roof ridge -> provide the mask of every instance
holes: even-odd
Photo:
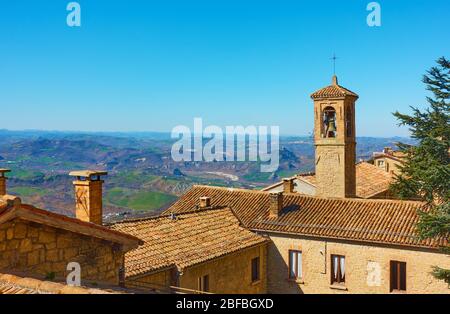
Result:
[[[268,192],[267,191],[259,190],[253,190],[242,188],[235,188],[227,187],[204,185],[193,185],[192,188],[210,188],[218,190],[224,190],[232,192],[235,191],[240,192],[238,191],[246,192],[250,192],[256,194],[268,194]]]
[[[330,200],[347,201],[354,202],[377,203],[400,203],[404,204],[408,203],[413,204],[420,204],[425,205],[427,204],[421,201],[409,200],[383,199],[374,199],[352,198],[347,198],[327,197],[311,195],[302,194],[298,193],[285,194],[286,197],[306,198],[315,199]],[[208,189],[235,191],[251,194],[259,194],[268,195],[269,193],[268,191],[264,191],[244,189],[232,189],[223,187],[211,186],[198,185],[194,185],[193,188],[210,188]]]
[[[153,220],[171,217],[172,213],[168,212],[167,214],[163,214],[145,217],[134,218],[126,219],[115,222],[113,222],[106,224],[107,227],[119,224],[126,223],[140,222]],[[182,216],[195,214],[208,211],[222,210],[227,209],[232,209],[228,206],[209,206],[211,207],[203,208],[196,208],[196,209],[183,212],[179,213],[175,213],[176,216]]]
[[[346,96],[359,97],[356,93],[338,84],[331,84],[316,91],[310,95],[312,99],[316,98],[320,98],[324,97],[326,98],[341,97]]]
[[[419,204],[426,205],[426,203],[421,201],[409,200],[387,199],[375,199],[353,198],[347,198],[331,197],[327,197],[311,195],[301,194],[299,192],[297,196],[294,192],[293,194],[287,194],[284,196],[289,196],[303,198],[310,198],[326,200],[343,201],[355,202],[374,203],[396,203],[400,204],[400,203],[404,204],[408,203],[415,204]]]
[[[70,217],[69,216],[53,212],[36,207],[30,204],[22,204],[17,208],[13,208],[19,212],[21,211],[27,211],[39,215],[61,220],[71,223],[76,224],[94,229],[100,230],[118,236],[132,240],[141,242],[141,240],[129,234],[113,230],[104,225],[100,225],[88,222],[83,221],[76,218]]]

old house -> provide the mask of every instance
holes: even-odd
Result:
[[[428,241],[419,241],[414,227],[418,220],[417,210],[422,208],[426,210],[423,203],[412,201],[348,199],[318,197],[296,194],[272,193],[248,190],[217,187],[195,186],[165,212],[180,215],[195,211],[198,198],[207,195],[211,200],[212,206],[229,206],[247,229],[270,238],[267,259],[267,293],[385,293],[396,292],[419,293],[449,293],[448,286],[443,282],[436,280],[430,273],[433,266],[450,267],[450,257],[440,251],[439,247],[447,244],[447,239],[442,238]]]
[[[244,228],[231,208],[224,206],[210,206],[210,199],[198,197],[189,212],[184,213],[163,215],[154,217],[119,222],[111,225],[111,229],[134,235],[144,241],[143,245],[125,255],[125,265],[126,285],[130,287],[138,287],[154,289],[161,292],[214,293],[267,293],[266,268],[268,239]]]
[[[43,210],[28,204],[23,204],[20,198],[6,194],[6,178],[4,174],[8,171],[3,168],[0,180],[1,193],[0,198],[0,272],[8,274],[18,273],[41,278],[56,278],[64,280],[68,273],[67,267],[68,263],[75,262],[80,265],[82,283],[88,283],[118,285],[123,280],[124,254],[128,251],[137,247],[141,244],[141,240],[131,235],[112,230],[102,225],[101,216],[101,188],[101,183],[98,179],[98,173],[77,173],[79,179],[75,182],[77,194],[77,216],[82,219],[73,218]],[[83,189],[76,187],[82,183]],[[100,196],[98,200],[98,191]]]
[[[404,152],[396,151],[389,147],[385,147],[382,152],[374,152],[373,154],[372,161],[375,166],[391,174],[399,174],[401,171],[401,167],[403,163],[405,157]]]
[[[390,183],[393,181],[394,177],[391,173],[386,172],[384,169],[377,167],[370,163],[362,161],[357,163],[355,166],[356,174],[355,178],[356,182],[356,198],[369,199],[382,199],[393,198],[389,190]],[[317,181],[315,173],[303,173],[290,178],[286,178],[282,181],[264,188],[263,191],[272,192],[299,193],[309,195],[316,195],[317,185]]]

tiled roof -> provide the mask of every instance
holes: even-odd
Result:
[[[393,179],[393,175],[385,170],[375,166],[366,162],[361,162],[356,165],[356,196],[363,198],[369,198],[381,193],[388,191],[390,184]]]
[[[113,290],[105,290],[82,287],[74,287],[59,283],[38,280],[38,279],[20,277],[10,274],[0,274],[0,294],[102,294],[121,293]]]
[[[312,99],[329,98],[337,98],[349,96],[358,98],[359,96],[355,93],[339,85],[338,85],[336,76],[334,76],[332,85],[328,86],[317,91],[310,95]]]
[[[268,240],[247,230],[241,226],[239,221],[229,208],[221,208],[201,210],[192,207],[192,212],[177,215],[175,219],[167,215],[159,216],[150,218],[133,220],[116,223],[111,225],[112,229],[131,234],[144,240],[144,244],[135,250],[125,253],[126,277],[132,277],[164,268],[176,267],[180,269],[222,256],[243,249],[266,242]]]
[[[393,178],[393,174],[389,173],[382,169],[366,162],[361,162],[355,165],[356,175],[356,197],[365,199],[370,198],[387,191]],[[295,177],[296,178],[304,181],[315,187],[317,183],[316,177],[314,173],[308,173],[306,174],[300,174]],[[274,188],[283,184],[280,182],[263,189],[263,191],[269,191]]]
[[[229,206],[247,228],[254,230],[268,231],[336,239],[404,246],[436,248],[448,242],[444,238],[422,241],[417,238],[416,225],[418,218],[417,211],[421,209],[426,210],[423,203],[411,201],[347,199],[321,198],[297,194],[288,194],[283,196],[284,204],[283,209],[279,217],[275,219],[269,219],[269,209],[270,201],[268,192],[226,188],[201,186],[194,186],[164,213],[172,212],[177,213],[188,212],[194,208],[198,202],[199,197],[206,196],[211,197],[211,206]]]
[[[377,152],[373,153],[373,159],[384,158],[389,158],[398,161],[403,162],[405,158],[408,156],[404,153],[400,151],[394,151],[387,153],[381,152]]]
[[[116,243],[124,244],[125,251],[136,247],[143,241],[129,234],[125,234],[108,228],[104,226],[82,221],[78,219],[40,209],[28,204],[22,204],[20,198],[13,196],[7,195],[5,196],[0,196],[0,224],[15,218],[19,218],[59,228],[77,233],[86,235],[110,241]]]

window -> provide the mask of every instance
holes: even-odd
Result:
[[[406,291],[406,262],[392,261],[390,263],[390,291]]]
[[[256,282],[260,280],[260,258],[258,257],[251,259],[251,273],[252,279],[251,277],[252,282]]]
[[[378,167],[384,168],[384,160],[379,160],[378,163]]]
[[[199,277],[198,280],[198,291],[207,292],[209,292],[209,275],[204,275],[206,276]]]
[[[345,256],[337,255],[331,255],[331,284],[345,284]]]
[[[302,278],[302,251],[290,250],[289,253],[289,278],[292,279],[297,280]]]

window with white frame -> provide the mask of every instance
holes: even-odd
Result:
[[[302,265],[302,252],[297,250],[289,250],[289,278],[295,280],[301,279],[303,278]]]
[[[331,255],[331,284],[345,284],[345,256],[339,255]]]

